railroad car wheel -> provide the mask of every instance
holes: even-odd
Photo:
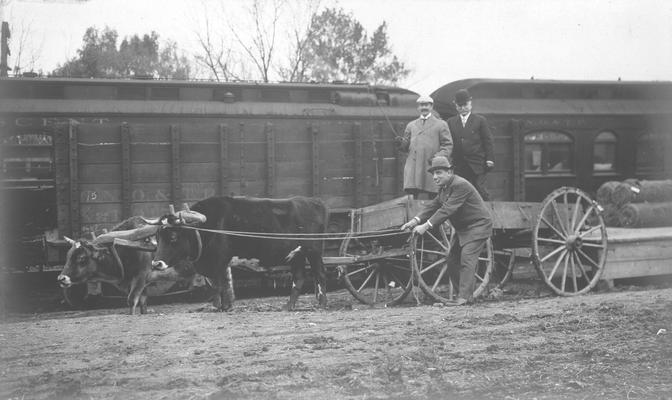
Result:
[[[347,289],[356,299],[362,303],[375,306],[393,306],[403,301],[412,288],[412,271],[408,258],[404,257],[397,258],[385,258],[366,262],[342,265],[338,267]],[[382,248],[378,241],[373,239],[360,239],[348,237],[342,242],[339,252],[340,256],[360,256],[380,253]]]
[[[494,288],[501,289],[506,282],[508,282],[512,275],[515,264],[515,253],[513,249],[502,249],[498,250],[494,250],[494,260],[495,262],[491,280],[498,283]]]
[[[417,278],[418,284],[425,294],[435,301],[446,302],[453,300],[454,288],[448,276],[448,270],[447,257],[453,242],[451,238],[451,230],[449,224],[443,224],[440,228],[426,233],[422,236],[416,235],[413,240],[411,261]],[[477,298],[485,292],[492,274],[494,262],[492,242],[489,238],[479,258],[476,274],[476,287],[472,297]]]
[[[606,226],[602,217],[602,207],[581,190],[574,188],[562,187],[549,194],[543,202],[533,230],[532,255],[533,261],[540,276],[549,287],[556,293],[563,296],[571,296],[586,293],[596,286],[603,272],[606,261],[607,239]]]

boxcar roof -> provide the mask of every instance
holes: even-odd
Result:
[[[474,112],[486,114],[554,114],[558,115],[585,114],[617,114],[621,115],[638,114],[672,114],[672,82],[664,81],[641,82],[611,81],[516,80],[502,79],[466,79],[446,84],[432,93],[437,111],[445,117],[456,113],[453,104],[454,94],[461,89],[468,89],[474,99]]]

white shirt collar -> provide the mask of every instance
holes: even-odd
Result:
[[[471,113],[470,111],[469,113],[464,116],[463,117],[460,113],[460,116],[462,121],[465,122],[467,121]]]

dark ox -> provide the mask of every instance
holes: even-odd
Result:
[[[61,287],[66,288],[72,285],[88,282],[108,282],[127,294],[127,299],[131,314],[135,314],[138,304],[143,315],[147,312],[145,288],[149,283],[162,280],[177,280],[168,273],[152,270],[152,253],[148,251],[140,251],[137,247],[121,246],[115,246],[116,256],[111,248],[114,238],[125,239],[141,239],[138,235],[146,237],[156,232],[157,227],[147,226],[141,217],[132,217],[114,227],[109,234],[102,235],[93,241],[82,239],[78,240],[66,239],[71,246],[67,253],[65,266],[57,279]],[[144,247],[150,248],[155,247],[147,242]],[[136,245],[140,247],[142,242],[136,241]]]
[[[320,305],[326,308],[326,277],[322,260],[322,242],[313,240],[285,240],[245,237],[202,231],[199,239],[195,230],[170,224],[159,230],[154,265],[160,268],[173,268],[183,274],[197,272],[209,278],[215,290],[213,305],[218,311],[229,310],[233,301],[230,262],[233,256],[246,259],[257,258],[261,266],[270,266],[290,264],[293,283],[287,310],[293,310],[305,280],[304,274],[306,259],[310,264],[316,285],[315,293]],[[205,215],[205,221],[198,228],[247,232],[280,233],[325,233],[327,221],[327,209],[320,199],[301,197],[294,197],[287,199],[267,199],[243,197],[211,197],[196,203],[190,210]]]

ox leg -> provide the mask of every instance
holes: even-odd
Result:
[[[144,290],[144,285],[140,284],[136,278],[130,283],[129,293],[127,299],[127,303],[129,306],[129,312],[132,316],[136,314],[136,309],[141,300],[142,294]],[[142,304],[141,306],[141,313],[142,311]]]
[[[232,307],[234,299],[233,284],[230,264],[227,264],[224,270],[219,270],[214,278],[215,294],[213,301],[214,308],[218,311],[229,311]]]
[[[147,296],[145,293],[145,291],[143,291],[140,297],[140,308],[141,314],[147,314]]]
[[[297,300],[301,292],[301,290],[305,281],[305,272],[304,257],[300,257],[296,256],[291,262],[292,286],[290,296],[287,306],[288,311],[294,310]]]
[[[314,276],[315,286],[315,294],[318,301],[320,307],[327,308],[326,283],[326,274],[321,254],[318,252],[310,251],[307,256],[309,262]]]

